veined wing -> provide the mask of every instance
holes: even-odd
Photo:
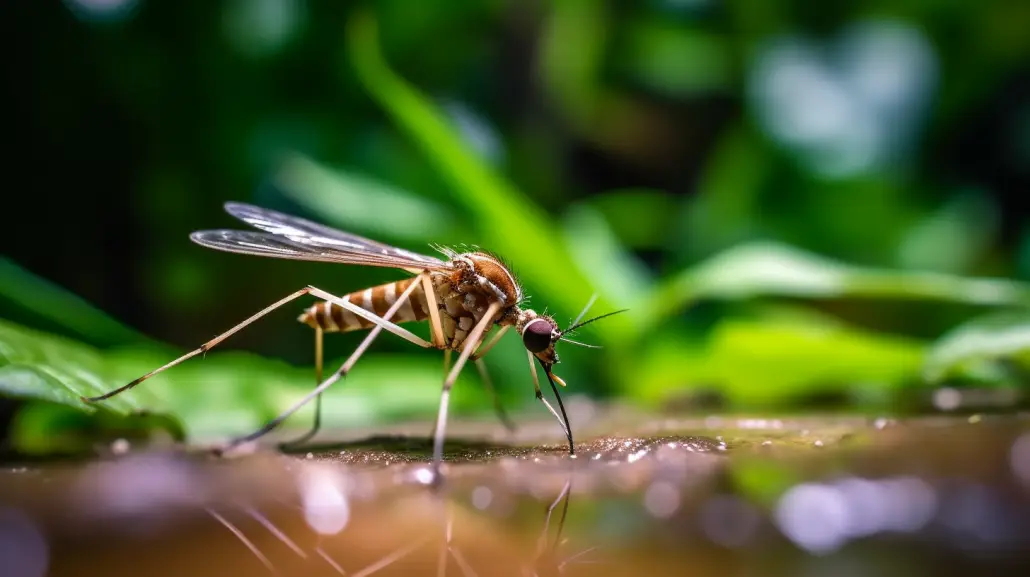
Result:
[[[295,245],[312,248],[322,249],[336,255],[347,254],[346,262],[351,262],[357,253],[366,257],[373,255],[395,261],[416,262],[418,268],[438,268],[445,263],[440,259],[399,248],[301,218],[276,211],[238,202],[227,202],[225,206],[226,211],[231,215],[267,233],[287,239]]]
[[[294,240],[307,237],[323,239],[325,243],[334,243],[333,247],[345,247],[352,246],[359,250],[367,250],[369,246],[398,251],[402,250],[380,242],[301,218],[276,211],[244,203],[228,202],[224,205],[226,211],[231,215],[258,229],[277,235],[285,236]]]
[[[322,246],[314,241],[329,240],[324,237],[305,236],[313,242],[307,242],[267,232],[219,229],[198,231],[190,234],[191,241],[206,247],[228,252],[276,258],[307,261],[353,264],[404,269],[414,273],[424,269],[435,270],[450,270],[450,264],[446,262],[379,243],[364,248],[358,242],[350,241],[346,248],[333,248]]]

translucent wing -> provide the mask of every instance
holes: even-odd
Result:
[[[191,233],[190,237],[193,242],[212,249],[243,254],[295,260],[363,265],[405,269],[415,272],[425,269],[434,270],[447,270],[451,268],[449,263],[421,255],[416,259],[394,254],[383,254],[381,247],[374,247],[364,252],[355,248],[344,250],[324,248],[315,245],[298,243],[288,238],[265,232],[233,230],[204,230]]]
[[[394,248],[385,244],[298,217],[248,204],[235,202],[228,202],[224,205],[226,211],[231,215],[258,229],[277,235],[285,236],[289,238],[314,237],[335,241],[338,245],[346,246],[351,242],[355,248],[362,249],[373,246],[384,248]]]
[[[300,244],[339,251],[355,251],[363,253],[376,253],[383,256],[394,256],[428,265],[439,265],[443,263],[440,259],[409,251],[320,224],[298,217],[244,203],[228,202],[225,206],[226,211],[231,215],[259,229],[278,236],[282,236]]]
[[[191,234],[191,239],[200,245],[219,250],[253,255],[298,260],[355,264],[414,270],[446,270],[450,268],[449,263],[436,258],[412,252],[282,213],[240,203],[226,203],[226,209],[230,214],[264,231],[214,230],[197,231]]]

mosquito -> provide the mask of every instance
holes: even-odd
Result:
[[[514,326],[527,352],[536,396],[560,423],[568,442],[570,456],[576,451],[569,420],[556,384],[567,386],[551,369],[560,362],[554,346],[560,341],[591,347],[568,338],[569,333],[589,323],[623,311],[615,311],[580,322],[594,300],[593,298],[567,329],[561,329],[553,317],[520,307],[526,296],[512,271],[499,257],[483,251],[463,252],[436,246],[446,260],[405,250],[283,213],[238,202],[228,202],[224,208],[230,215],[259,230],[203,230],[190,234],[191,241],[216,250],[274,258],[383,267],[402,270],[415,276],[339,296],[310,285],[287,295],[195,349],[121,387],[99,396],[81,398],[86,402],[96,402],[113,397],[182,362],[207,351],[270,312],[307,294],[320,300],[297,318],[315,330],[316,389],[252,434],[232,439],[218,450],[220,454],[264,436],[312,400],[316,402],[314,426],[308,433],[284,446],[309,440],[321,427],[321,394],[347,374],[383,329],[421,347],[445,350],[445,373],[433,442],[433,477],[439,479],[450,392],[462,368],[471,360],[475,365],[501,419],[510,429],[482,359],[508,330]],[[322,339],[325,332],[345,332],[371,329],[338,370],[322,381]],[[543,397],[534,359],[541,367],[557,400],[558,411]],[[431,341],[425,341],[397,323],[429,321]],[[457,361],[451,366],[451,352],[460,352]],[[497,327],[489,341],[486,334]]]

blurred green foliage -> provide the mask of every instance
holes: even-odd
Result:
[[[731,407],[796,407],[829,391],[888,408],[900,390],[950,379],[982,383],[1018,380],[1011,371],[968,369],[971,360],[1022,356],[1022,312],[1030,301],[1030,247],[1020,202],[1030,175],[1030,8],[1019,2],[858,1],[814,5],[798,1],[480,2],[417,4],[395,0],[326,3],[289,0],[163,4],[139,0],[120,13],[71,0],[6,7],[8,28],[49,31],[24,38],[10,65],[21,86],[9,96],[24,157],[10,177],[25,177],[24,200],[65,195],[45,211],[10,207],[0,271],[2,390],[17,397],[55,401],[85,411],[76,395],[115,387],[173,358],[306,283],[341,293],[398,278],[389,271],[270,260],[204,251],[185,238],[191,230],[235,225],[220,210],[225,200],[241,200],[297,214],[425,253],[428,243],[479,245],[510,261],[536,307],[567,321],[596,293],[595,313],[631,309],[584,329],[579,339],[605,346],[601,351],[564,347],[560,374],[574,392],[655,405],[713,390]],[[193,435],[236,433],[283,409],[311,380],[311,332],[294,321],[299,304],[272,315],[221,345],[252,353],[216,352],[178,366],[103,410],[122,417],[139,407],[175,414]],[[441,359],[386,335],[331,401],[338,424],[432,414]],[[509,337],[488,359],[506,403],[531,406],[528,370],[518,340]],[[976,324],[936,340],[986,307],[1014,308],[1005,327]],[[54,420],[25,411],[31,423],[11,435],[31,447]],[[329,335],[328,358],[341,359],[359,342],[357,335]],[[474,385],[460,386],[465,410],[486,410],[487,399]]]

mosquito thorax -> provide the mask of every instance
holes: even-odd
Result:
[[[507,305],[517,305],[523,298],[521,287],[508,267],[496,256],[483,252],[469,252],[453,255],[451,261],[457,273],[452,280],[459,292],[481,291]]]

